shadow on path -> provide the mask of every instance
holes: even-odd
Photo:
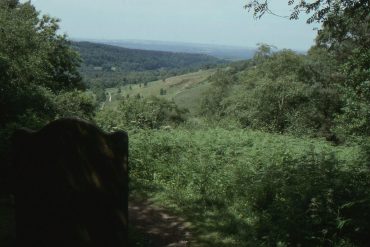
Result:
[[[140,234],[142,239],[139,240],[142,242],[133,243],[132,246],[155,247],[185,247],[190,246],[192,236],[189,229],[190,227],[190,223],[177,216],[170,215],[166,210],[155,205],[150,201],[143,199],[134,199],[129,201],[129,221],[132,228]]]

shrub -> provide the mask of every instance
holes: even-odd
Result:
[[[155,97],[147,98],[137,98],[128,98],[122,101],[116,110],[104,110],[97,113],[96,121],[102,128],[107,130],[120,129],[146,128],[153,129],[158,129],[163,126],[168,125],[177,125],[185,121],[187,110],[179,108],[177,106],[173,101],[169,101]]]
[[[245,193],[248,200],[256,217],[255,227],[259,241],[268,246],[274,246],[278,243],[283,243],[288,246],[340,246],[351,243],[360,246],[367,246],[370,240],[368,234],[370,227],[368,223],[370,219],[370,174],[368,169],[361,164],[346,167],[337,160],[334,155],[309,153],[301,158],[286,156],[277,164],[260,164],[255,171],[248,174],[248,186]]]

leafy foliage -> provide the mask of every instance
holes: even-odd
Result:
[[[368,226],[365,222],[369,211],[368,204],[369,196],[368,189],[370,185],[368,181],[369,171],[367,167],[362,164],[348,168],[343,167],[332,155],[319,155],[308,152],[304,157],[298,158],[284,154],[281,165],[271,164],[264,164],[250,175],[247,181],[251,184],[246,190],[246,194],[252,205],[253,210],[258,216],[256,227],[258,238],[268,246],[278,243],[295,246],[299,245],[306,246],[323,246],[327,245],[336,246],[353,243],[365,247],[369,240],[367,234]]]
[[[58,26],[58,20],[47,16],[38,17],[38,13],[30,3],[21,4],[16,2],[9,6],[7,1],[2,1],[0,11],[0,25],[2,29],[0,33],[1,44],[0,45],[0,55],[1,83],[0,89],[1,93],[0,107],[1,113],[0,125],[3,125],[10,121],[15,121],[20,114],[31,111],[41,116],[44,115],[51,117],[50,110],[46,109],[48,102],[48,98],[62,90],[70,90],[74,88],[81,88],[81,79],[78,73],[77,68],[79,61],[77,54],[70,48],[65,36],[61,36],[56,33]]]
[[[131,133],[131,187],[134,194],[142,191],[149,193],[167,206],[171,206],[187,216],[198,231],[199,242],[220,246],[366,246],[369,240],[368,235],[369,206],[370,194],[368,156],[362,156],[359,147],[346,148],[342,147],[335,148],[324,142],[238,129],[230,130],[219,128],[191,131],[179,128],[171,131],[158,131],[144,130]]]
[[[124,98],[121,88],[114,95],[121,101],[117,108],[103,107],[95,113],[97,103],[106,101],[106,87],[136,83],[148,87],[145,82],[160,79],[164,85],[166,76],[211,65],[216,66],[220,61],[208,56],[132,50],[88,43],[73,43],[74,48],[81,53],[85,63],[82,69],[92,93],[79,91],[83,88],[78,70],[80,59],[65,37],[57,34],[59,20],[45,16],[41,17],[29,2],[22,4],[15,0],[0,1],[0,140],[0,158],[7,163],[4,153],[8,147],[8,140],[14,128],[23,127],[38,128],[51,119],[66,116],[77,116],[93,120],[106,131],[124,129],[130,132],[130,174],[132,191],[148,193],[158,201],[179,211],[193,222],[200,242],[214,246],[367,246],[369,242],[370,200],[370,160],[369,145],[370,125],[369,22],[370,14],[368,1],[327,0],[305,1],[288,1],[294,8],[289,18],[296,19],[302,10],[312,14],[308,22],[318,21],[322,23],[315,46],[305,55],[288,50],[274,51],[272,46],[261,44],[253,59],[236,63],[221,69],[208,79],[213,82],[202,104],[202,114],[212,121],[203,123],[201,117],[188,120],[189,114],[173,102],[158,98],[144,98],[138,90]],[[311,137],[324,137],[338,144],[338,138],[361,137],[360,145],[335,147],[322,140],[306,139],[307,135]],[[256,18],[271,12],[266,1],[249,2],[246,7],[253,10]],[[171,90],[162,86],[154,91],[170,97]],[[1,176],[7,173],[7,169],[1,169]],[[227,122],[227,128],[218,128]]]
[[[293,1],[288,1],[288,5],[294,5],[294,9],[291,13],[290,19],[298,19],[301,11],[313,14],[307,21],[309,23],[316,21],[322,23],[322,27],[318,31],[318,35],[316,39],[316,46],[312,50],[324,51],[327,56],[336,66],[332,68],[330,72],[317,70],[319,75],[326,74],[332,80],[326,80],[322,78],[318,78],[318,82],[322,85],[327,85],[327,82],[331,82],[331,92],[333,87],[340,93],[340,111],[332,111],[329,115],[337,115],[334,117],[330,116],[330,122],[335,122],[331,127],[337,135],[343,138],[354,135],[357,136],[370,135],[369,128],[369,106],[370,98],[367,93],[369,90],[368,86],[370,78],[369,67],[370,69],[370,40],[369,36],[370,30],[370,6],[368,1],[359,0],[353,1],[343,0],[337,1],[323,0],[319,0],[311,2],[305,1]],[[255,16],[260,18],[267,13],[273,14],[269,8],[269,1],[261,1],[255,0],[249,2],[246,6],[246,8],[253,11]],[[321,60],[321,64],[326,68],[330,67],[326,58],[325,60]]]
[[[325,52],[312,50],[308,56],[300,55],[288,50],[271,53],[262,48],[249,65],[241,70],[231,69],[227,72],[219,72],[213,81],[213,90],[210,90],[203,104],[204,111],[213,113],[217,116],[227,116],[237,119],[243,126],[270,131],[295,133],[300,135],[304,134],[324,136],[328,138],[332,138],[331,130],[335,114],[339,112],[341,104],[337,87],[334,84],[330,60]],[[234,74],[223,76],[224,73]]]
[[[187,110],[178,108],[174,102],[165,100],[165,99],[155,97],[145,98],[141,98],[139,94],[139,97],[133,97],[122,100],[117,109],[112,109],[104,111],[98,112],[96,119],[97,123],[104,129],[109,131],[117,129],[147,129],[145,128],[154,129],[165,127],[172,128],[168,125],[177,125],[185,121],[185,115]]]
[[[72,115],[84,118],[92,118],[95,105],[93,99],[80,91],[72,91],[78,89],[83,89],[81,78],[78,71],[80,60],[78,54],[72,49],[66,37],[58,34],[58,20],[47,16],[40,16],[30,2],[23,3],[8,0],[0,2],[0,122],[0,159],[6,161],[5,154],[9,145],[9,138],[14,129],[20,127],[39,128],[49,121],[61,116]]]
[[[67,117],[78,117],[83,118],[89,120],[93,120],[96,104],[95,99],[93,94],[85,92],[81,92],[77,90],[72,90],[74,91],[69,91],[58,94],[55,98],[54,101],[56,112],[56,118]]]
[[[294,6],[290,16],[279,16],[294,20],[298,19],[301,13],[304,12],[312,15],[307,19],[307,23],[318,22],[326,22],[330,19],[330,15],[339,13],[344,9],[351,12],[363,7],[369,7],[368,1],[364,0],[341,0],[337,1],[327,0],[318,0],[310,1],[302,0],[298,1],[294,0],[288,0],[287,3],[289,5]],[[278,15],[272,11],[269,7],[269,0],[250,0],[245,6],[246,9],[251,10],[256,18],[260,18],[266,14],[271,14]]]

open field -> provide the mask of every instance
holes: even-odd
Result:
[[[169,100],[174,100],[179,107],[188,108],[191,113],[198,113],[203,93],[209,89],[210,85],[208,78],[216,72],[216,69],[211,69],[209,70],[201,70],[197,72],[182,75],[168,78],[167,79],[150,82],[145,85],[143,84],[129,85],[122,87],[120,93],[118,88],[111,88],[107,89],[108,96],[106,104],[106,107],[116,107],[119,101],[128,97],[137,97],[138,94],[142,97],[148,97],[153,96],[162,97]],[[109,100],[109,95],[113,96],[110,102]],[[161,90],[166,93],[161,94]]]

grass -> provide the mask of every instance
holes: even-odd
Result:
[[[203,97],[204,93],[205,93],[210,89],[211,85],[211,83],[207,81],[204,81],[197,84],[193,85],[189,88],[178,93],[174,99],[175,103],[180,107],[189,109],[190,113],[192,116],[196,115],[200,112],[201,108],[201,104]]]
[[[250,175],[262,167],[275,166],[283,166],[286,162],[303,159],[309,153],[320,155],[334,155],[341,164],[352,164],[359,154],[360,150],[356,147],[336,147],[325,141],[310,139],[296,138],[291,136],[265,133],[256,131],[237,129],[228,130],[218,127],[197,130],[177,129],[169,131],[159,130],[140,130],[130,135],[131,159],[131,186],[133,194],[144,191],[158,203],[165,206],[182,215],[193,224],[196,239],[200,246],[256,246],[254,228],[255,215],[252,213],[246,192]]]
[[[203,92],[207,91],[210,85],[208,81],[209,76],[213,75],[216,71],[215,69],[201,70],[197,72],[182,75],[168,78],[165,81],[161,80],[150,82],[144,87],[144,84],[128,85],[121,88],[121,93],[118,93],[118,88],[110,88],[106,91],[112,95],[112,102],[106,102],[106,107],[116,107],[121,99],[127,97],[134,97],[139,94],[143,97],[148,97],[153,96],[162,97],[168,100],[174,100],[178,105],[180,107],[189,109],[193,113],[198,111]],[[160,95],[160,89],[166,90],[166,95]]]

